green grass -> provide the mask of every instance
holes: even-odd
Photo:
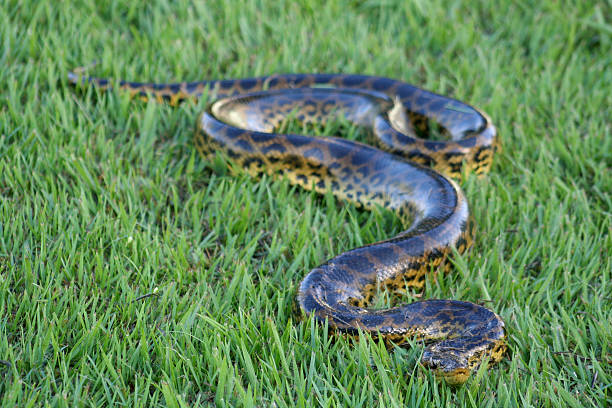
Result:
[[[611,276],[612,154],[612,3],[608,1],[433,1],[375,0],[363,1],[257,0],[182,3],[170,2],[9,0],[0,4],[0,214],[0,397],[2,406],[172,406],[217,405],[294,407],[331,406],[603,407],[612,405],[612,293]],[[125,95],[75,91],[65,83],[68,69],[98,60],[94,75],[161,81],[250,76],[278,72],[342,72],[381,75],[401,79],[484,108],[498,127],[504,145],[489,176],[462,183],[479,227],[474,251],[455,258],[455,272],[429,281],[422,296],[484,301],[504,318],[509,332],[509,354],[499,366],[480,370],[463,388],[453,389],[437,381],[418,364],[422,347],[390,350],[365,338],[357,343],[330,335],[326,328],[300,321],[294,300],[298,284],[310,269],[343,250],[387,237],[401,226],[384,214],[360,212],[353,207],[291,187],[286,181],[258,180],[198,158],[192,142],[195,117],[206,101],[177,108],[129,100]]]

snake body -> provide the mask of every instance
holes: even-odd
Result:
[[[331,190],[336,197],[367,209],[379,206],[392,210],[407,224],[407,229],[392,238],[344,252],[312,270],[300,284],[298,299],[301,309],[319,321],[326,321],[338,331],[351,335],[363,330],[390,343],[400,344],[412,337],[427,343],[421,362],[452,384],[462,384],[486,356],[490,362],[500,361],[506,349],[506,335],[503,320],[491,310],[470,302],[451,300],[426,300],[399,307],[375,310],[368,307],[378,290],[385,288],[393,292],[404,292],[408,287],[423,288],[426,273],[433,268],[448,268],[446,260],[453,247],[462,253],[472,244],[472,231],[466,198],[456,183],[442,174],[457,177],[463,172],[483,173],[489,170],[498,142],[495,128],[485,114],[466,104],[396,80],[364,75],[306,74],[276,75],[254,78],[163,84],[139,83],[122,81],[114,84],[107,80],[70,73],[69,81],[75,84],[92,84],[100,88],[118,87],[136,96],[168,101],[173,104],[205,94],[216,99],[198,118],[195,141],[199,151],[206,157],[223,152],[253,175],[269,174],[288,178],[290,182],[322,193]],[[303,135],[273,133],[291,115],[304,124],[324,123],[339,117],[368,130],[378,147],[335,137],[320,138]],[[426,140],[436,125],[449,140]]]

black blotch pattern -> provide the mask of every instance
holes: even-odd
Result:
[[[221,90],[228,90],[233,88],[235,84],[235,81],[233,80],[222,80],[216,82]],[[211,86],[213,85],[212,83]]]
[[[350,150],[343,146],[337,145],[333,143],[328,144],[328,149],[332,157],[336,159],[339,159],[347,155],[350,151]]]
[[[276,137],[274,134],[265,133],[261,132],[251,132],[250,135],[251,135],[251,139],[256,143],[261,143],[270,141]]]
[[[431,262],[437,260],[435,259],[441,258],[443,254],[439,250],[434,248],[435,249],[432,249],[428,255],[427,259]]]
[[[190,82],[190,83],[185,84],[186,92],[190,94],[195,94],[199,87],[202,83],[200,82]]]
[[[400,145],[406,146],[414,143],[415,139],[400,132],[395,132],[394,135]]]
[[[348,256],[342,257],[342,263],[351,270],[361,274],[367,274],[372,272],[374,268],[374,264],[371,263],[365,256],[357,255]]]
[[[360,166],[366,163],[369,159],[368,154],[365,153],[361,151],[354,151],[353,156],[352,154],[351,161],[352,165],[356,166]]]
[[[242,81],[241,79],[239,84],[242,89],[247,91],[255,87],[258,83],[259,82],[255,79],[243,79]]]
[[[279,79],[277,78],[271,78],[267,79],[267,84],[268,88],[275,88],[279,83]]]
[[[458,248],[464,245],[467,245],[467,242],[465,238],[461,237],[457,240],[457,241],[455,245]]]
[[[483,159],[483,153],[484,153],[488,152],[489,148],[488,146],[481,146],[478,150],[475,156],[476,161],[482,161]]]
[[[313,139],[307,136],[292,134],[288,135],[289,141],[291,144],[297,147],[301,147],[310,143],[314,140]]]
[[[226,136],[233,139],[234,138],[236,138],[244,133],[244,130],[238,128],[227,126],[225,129]]]
[[[462,163],[460,162],[456,163],[448,163],[448,164],[450,171],[451,174],[456,174],[461,173]]]
[[[358,86],[363,84],[365,80],[365,78],[364,77],[356,76],[348,76],[344,78],[343,77],[342,84],[343,86],[350,87],[358,87]]]
[[[424,165],[429,166],[434,162],[432,158],[416,150],[411,151],[407,153],[408,158],[415,160]]]
[[[465,156],[463,153],[459,152],[448,152],[444,154],[444,159],[448,161],[449,161],[457,157],[461,157]]]
[[[432,151],[436,152],[441,149],[444,148],[445,144],[446,143],[435,141],[425,141],[424,144],[425,148]]]
[[[265,154],[266,154],[270,152],[276,152],[283,153],[286,151],[286,147],[283,145],[279,143],[274,143],[272,144],[264,147],[260,150]]]
[[[249,167],[254,163],[258,168],[263,166],[264,164],[263,160],[259,158],[255,157],[249,157],[244,159],[243,164],[245,167]]]
[[[251,143],[247,142],[249,141],[243,140],[242,139],[236,141],[236,146],[247,152],[252,152],[253,150]]]
[[[361,174],[362,177],[365,178],[368,176],[369,172],[370,172],[368,167],[366,166],[364,166],[359,168],[355,171],[360,174]]]
[[[456,142],[460,145],[460,146],[468,148],[471,148],[475,146],[477,141],[477,138],[475,137],[467,137],[469,138],[462,139]]]
[[[323,168],[323,164],[321,163],[315,163],[308,161],[306,163],[306,167],[308,167],[312,172],[316,172],[318,174],[321,169]]]
[[[235,159],[241,157],[241,154],[230,148],[227,148],[227,154],[230,158]]]
[[[366,314],[368,315],[361,316],[360,319],[363,325],[367,327],[374,327],[382,325],[385,321],[385,320],[384,316],[373,314]]]
[[[323,151],[319,148],[312,148],[303,152],[303,156],[307,158],[315,159],[321,161],[323,160],[324,156],[324,155]]]
[[[384,91],[388,89],[393,83],[394,81],[390,80],[386,78],[377,78],[372,84],[374,89],[378,91]]]
[[[397,253],[390,247],[386,246],[378,245],[380,246],[375,246],[370,248],[370,254],[376,258],[381,264],[388,266],[392,265],[397,263],[399,258]]]
[[[282,160],[284,164],[291,168],[299,168],[303,167],[303,160],[300,156],[291,155],[283,158]]]

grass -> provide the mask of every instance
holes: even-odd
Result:
[[[247,406],[334,406],[599,407],[612,405],[611,169],[612,165],[612,4],[608,1],[501,1],[497,2],[372,0],[364,1],[279,1],[207,2],[51,1],[11,0],[0,5],[0,210],[0,398],[2,406]],[[455,389],[438,382],[418,364],[422,347],[390,350],[365,338],[357,343],[330,335],[327,329],[299,319],[295,304],[296,287],[308,270],[343,250],[387,237],[400,227],[397,220],[295,189],[282,180],[255,180],[238,171],[229,173],[222,162],[206,163],[197,156],[192,141],[195,117],[206,101],[177,108],[135,101],[116,93],[76,92],[65,83],[67,70],[99,60],[95,75],[161,81],[250,76],[278,72],[354,72],[399,78],[484,108],[499,128],[504,147],[489,176],[462,183],[479,227],[475,250],[456,259],[454,273],[429,280],[423,296],[482,301],[503,316],[509,331],[509,354],[499,366],[481,369],[463,388]]]

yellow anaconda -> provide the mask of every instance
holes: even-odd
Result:
[[[395,80],[374,76],[322,74],[290,74],[243,79],[164,84],[117,82],[118,86],[136,96],[166,100],[173,104],[185,98],[196,98],[205,92],[216,99],[198,118],[195,138],[198,150],[205,156],[222,151],[252,174],[280,175],[305,188],[323,192],[331,190],[336,197],[368,209],[378,205],[392,210],[410,224],[406,230],[391,238],[342,253],[312,270],[301,283],[298,298],[301,310],[345,333],[354,334],[361,330],[394,343],[402,343],[409,337],[423,340],[427,343],[421,363],[433,369],[450,383],[464,383],[486,355],[493,363],[500,360],[506,348],[504,323],[497,314],[475,303],[450,300],[427,300],[389,309],[375,310],[367,307],[379,287],[398,292],[410,287],[422,288],[426,273],[433,267],[441,267],[454,246],[460,253],[472,245],[467,201],[457,185],[441,173],[456,177],[463,170],[479,173],[488,171],[497,145],[496,131],[487,116],[467,104]],[[379,148],[335,137],[321,138],[295,134],[278,134],[273,131],[291,114],[304,123],[323,123],[341,115],[350,122],[368,129]],[[69,73],[69,81],[75,84],[92,84],[101,88],[111,87],[110,81]],[[442,141],[426,140],[433,125],[440,127],[448,140]]]

